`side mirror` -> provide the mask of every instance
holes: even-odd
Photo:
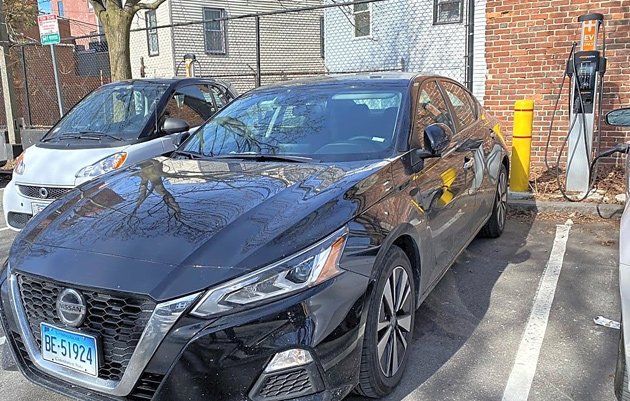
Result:
[[[407,155],[408,173],[416,173],[424,168],[424,159],[440,157],[445,150],[447,149],[452,137],[452,130],[446,124],[436,123],[426,127],[424,133],[424,147],[414,149]]]
[[[437,124],[432,124],[426,127],[424,133],[424,149],[429,155],[425,157],[440,157],[447,148],[450,143],[453,133],[451,129],[446,124],[436,123]]]
[[[622,108],[613,110],[607,113],[605,117],[606,124],[613,126],[617,126],[630,127],[630,107]]]
[[[181,119],[175,118],[166,118],[162,124],[161,128],[161,132],[165,134],[175,134],[184,132],[190,130],[189,124],[185,121]]]

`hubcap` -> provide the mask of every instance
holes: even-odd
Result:
[[[507,203],[508,197],[507,184],[507,180],[505,172],[501,172],[499,179],[499,183],[497,191],[497,220],[499,225],[502,230],[505,223],[507,211]]]
[[[383,374],[387,377],[394,376],[402,364],[410,339],[412,320],[412,290],[408,275],[403,267],[397,266],[392,272],[385,285],[381,300],[377,331],[377,347],[380,367]]]

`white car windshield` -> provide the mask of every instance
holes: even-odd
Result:
[[[69,113],[65,115],[43,140],[45,142],[54,142],[73,139],[84,140],[97,138],[103,141],[130,140],[137,139],[144,129],[149,119],[155,112],[156,106],[168,88],[168,85],[149,82],[134,82],[117,84],[104,86],[94,91],[73,108]]]

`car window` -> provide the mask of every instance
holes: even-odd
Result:
[[[212,95],[216,105],[218,109],[217,111],[223,108],[229,101],[224,92],[219,88],[214,86],[210,86],[210,92]]]
[[[163,113],[163,118],[178,118],[187,122],[190,127],[196,127],[201,125],[217,111],[213,100],[213,96],[207,85],[189,85],[178,89],[171,97],[168,102]]]
[[[460,86],[451,82],[442,82],[442,85],[453,107],[458,124],[462,129],[474,123],[477,119],[476,112],[472,99],[466,90]]]
[[[423,84],[419,91],[418,102],[416,109],[414,128],[414,146],[420,146],[424,143],[423,136],[425,128],[431,124],[442,123],[447,125],[455,132],[453,121],[444,98],[436,82],[434,81],[428,81]]]
[[[370,89],[339,87],[319,87],[296,90],[284,88],[275,88],[242,96],[229,104],[195,133],[181,150],[201,153],[208,156],[214,156],[244,153],[305,156],[320,160],[368,160],[390,155],[395,143],[395,131],[404,91],[401,87]]]

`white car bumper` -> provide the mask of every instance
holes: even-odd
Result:
[[[41,186],[17,183],[12,179],[3,191],[3,209],[4,217],[8,227],[16,231],[20,231],[33,216],[40,212],[57,198],[70,191],[73,188],[62,187]]]

